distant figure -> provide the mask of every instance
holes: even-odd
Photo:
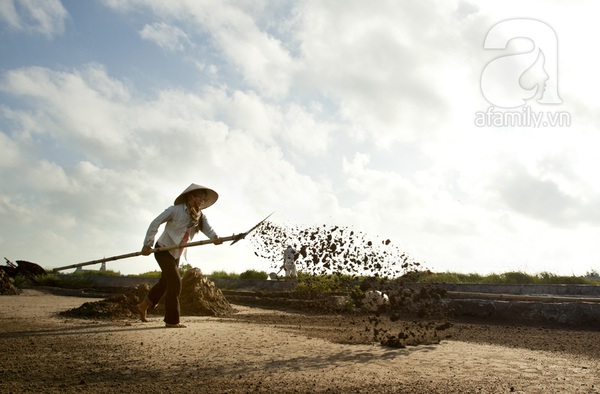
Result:
[[[283,257],[283,263],[282,268],[285,269],[285,274],[286,278],[297,278],[296,261],[298,257],[299,253],[290,245],[288,245],[284,252]]]

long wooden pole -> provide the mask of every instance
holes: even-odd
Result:
[[[100,259],[99,259],[55,268],[54,267],[53,272],[74,268],[97,264],[112,261],[134,257],[142,255],[141,251],[134,252]],[[189,247],[215,243],[215,240],[203,240],[201,241],[193,242],[182,245],[178,245],[167,247],[156,248],[149,251],[150,253],[154,253],[163,251],[167,251],[176,249]],[[224,242],[233,241],[239,236],[244,234],[233,235],[228,237],[219,238]]]
[[[187,243],[188,244],[157,248],[149,250],[149,254],[158,252],[190,247],[209,244],[213,244],[218,241],[224,242],[233,241],[232,245],[242,239],[270,217],[274,213],[272,213],[249,230],[243,233],[236,234],[226,237],[222,237],[218,239],[211,239]],[[112,261],[134,257],[142,255],[141,251],[134,252],[90,261],[55,268],[51,271],[55,272],[63,270],[97,264]]]

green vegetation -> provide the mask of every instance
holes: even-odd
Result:
[[[158,278],[162,275],[160,270],[153,270],[155,271],[150,271],[137,275],[130,275],[128,276],[137,277],[154,278]],[[182,264],[179,268],[180,275],[183,277],[186,271],[192,268],[194,268],[191,264],[187,263],[189,264]]]
[[[248,270],[243,272],[239,275],[239,279],[248,280],[265,280],[268,278],[268,274],[266,272],[262,271],[250,270]]]
[[[546,272],[535,274],[529,274],[517,271],[513,271],[500,274],[481,275],[473,273],[467,274],[449,272],[441,273],[428,273],[419,275],[414,282],[423,283],[446,283],[469,284],[598,284],[597,282],[584,276],[561,276]]]
[[[337,274],[325,275],[310,275],[300,272],[298,274],[298,283],[295,289],[296,292],[306,295],[315,295],[325,293],[333,293],[351,291],[359,291],[358,287],[356,284],[360,279],[354,276]]]
[[[14,280],[15,287],[20,288],[31,285],[68,288],[78,288],[90,286],[94,283],[83,275],[67,275],[45,274],[43,275],[39,275],[32,279],[21,275],[17,275]]]
[[[119,271],[105,270],[104,271],[98,270],[83,270],[77,271],[77,270],[73,272],[69,275],[78,276],[84,276],[88,275],[101,276],[121,276],[121,274]]]
[[[13,283],[13,285],[17,288],[22,288],[23,286],[31,284],[31,280],[30,280],[24,276],[20,275],[18,275],[13,278],[12,277]]]
[[[206,275],[210,278],[219,279],[239,279],[240,274],[234,273],[228,273],[222,270],[218,271],[215,271],[208,275]]]
[[[156,270],[154,271],[150,271],[137,275],[128,275],[134,277],[136,276],[139,277],[156,278],[160,277],[161,273],[161,271],[160,270]]]
[[[205,275],[210,278],[229,279],[238,279],[261,280],[265,280],[268,278],[268,274],[264,271],[248,270],[239,274],[231,272],[229,273],[223,270],[219,270]],[[146,272],[138,275],[132,275],[130,276],[149,277],[160,277],[162,271],[158,270]],[[193,268],[190,264],[184,264],[180,266],[180,273],[182,277],[188,269]]]

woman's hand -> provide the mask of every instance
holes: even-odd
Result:
[[[151,254],[151,252],[149,252],[153,249],[150,246],[146,245],[144,245],[141,251],[142,255],[146,255],[146,256]]]
[[[223,243],[223,241],[219,238],[221,237],[216,236],[214,240],[214,244],[217,245],[219,245]]]

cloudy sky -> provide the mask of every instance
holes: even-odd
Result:
[[[193,181],[219,191],[220,200],[205,212],[220,236],[242,232],[273,211],[274,223],[305,226],[328,224],[350,226],[375,238],[388,239],[431,270],[486,274],[513,271],[581,275],[600,268],[600,166],[597,97],[600,63],[595,43],[600,31],[596,20],[600,7],[596,1],[471,1],[438,0],[409,1],[129,0],[0,0],[0,252],[10,260],[27,260],[52,268],[140,250],[148,224]],[[269,270],[270,262],[255,258],[250,241],[230,246],[201,246],[188,251],[189,262],[205,271]],[[107,267],[128,274],[157,269],[152,256],[110,262]]]

